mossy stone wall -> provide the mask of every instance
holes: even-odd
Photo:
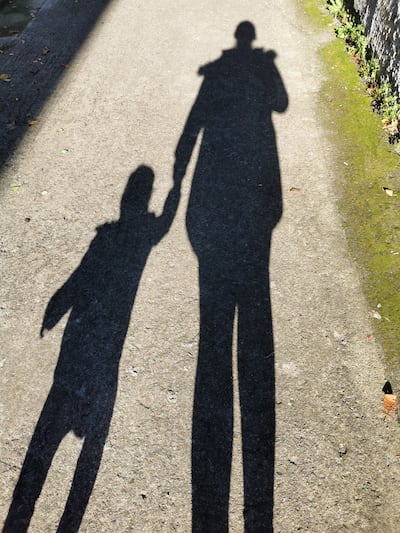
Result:
[[[366,31],[370,44],[381,64],[400,94],[400,4],[399,0],[354,0],[354,8],[359,14]]]

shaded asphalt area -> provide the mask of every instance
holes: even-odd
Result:
[[[35,120],[46,102],[51,96],[58,82],[89,34],[108,2],[107,0],[80,2],[71,2],[67,0],[47,0],[41,8],[40,15],[33,19],[26,29],[0,56],[0,70],[10,77],[9,82],[3,83],[0,88],[1,132],[0,164],[3,165],[27,130],[30,121]]]

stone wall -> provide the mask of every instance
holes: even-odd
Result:
[[[354,0],[354,8],[358,13],[365,28],[371,46],[380,63],[396,87],[400,95],[400,0]]]

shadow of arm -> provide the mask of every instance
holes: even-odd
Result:
[[[281,113],[285,112],[288,107],[289,100],[288,95],[281,76],[278,69],[275,64],[276,53],[272,50],[270,50],[264,53],[264,72],[268,74],[270,81],[270,86],[271,110]]]
[[[204,80],[199,92],[198,96],[191,110],[178,143],[175,153],[174,178],[174,182],[180,184],[185,174],[198,136],[200,131],[204,125],[204,109],[205,95],[207,91],[207,81]]]
[[[161,215],[157,218],[157,234],[155,239],[155,243],[162,239],[168,232],[174,219],[178,206],[180,199],[180,181],[176,181],[173,187],[170,191],[165,202],[163,211]]]
[[[51,298],[46,308],[40,332],[40,336],[43,337],[45,332],[54,328],[55,326],[74,304],[76,289],[76,279],[79,271],[79,267],[70,277],[62,287],[61,286]]]

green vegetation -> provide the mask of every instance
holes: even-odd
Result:
[[[326,28],[327,24],[331,21],[331,19],[324,3],[324,2],[316,0],[302,0],[301,4],[304,11],[309,18],[316,27],[321,29]]]
[[[400,137],[399,123],[400,115],[400,105],[398,97],[392,89],[391,84],[387,82],[381,74],[379,62],[374,56],[368,45],[368,41],[362,25],[357,23],[356,19],[347,5],[345,0],[327,0],[327,9],[333,16],[336,22],[335,34],[345,42],[347,50],[357,65],[360,75],[364,81],[368,92],[372,99],[372,103],[374,110],[380,114],[382,118],[383,125],[389,136],[389,141],[393,144],[399,143]]]
[[[400,327],[400,180],[399,159],[382,128],[382,119],[373,112],[371,105],[371,80],[379,80],[379,64],[372,58],[365,62],[360,69],[360,62],[353,56],[365,53],[364,39],[359,39],[359,45],[350,44],[345,37],[346,45],[353,57],[346,53],[342,40],[336,39],[321,47],[320,54],[326,70],[326,79],[320,94],[320,108],[333,144],[337,148],[338,188],[348,241],[349,252],[359,267],[370,309],[378,311],[382,319],[374,319],[375,333],[383,347],[390,363],[399,365]],[[387,83],[375,84],[372,95],[375,108],[378,104],[385,121],[398,116],[398,104]],[[342,0],[329,1],[331,13],[337,18],[343,5]],[[323,20],[326,28],[328,24],[325,16],[314,13],[313,18],[319,17],[318,27]],[[349,31],[344,29],[336,32],[340,38]],[[368,76],[368,84],[360,79],[358,68],[364,79]],[[326,10],[326,3],[321,0],[318,5]],[[353,33],[364,36],[359,27]],[[304,6],[307,13],[311,15],[310,11]]]

